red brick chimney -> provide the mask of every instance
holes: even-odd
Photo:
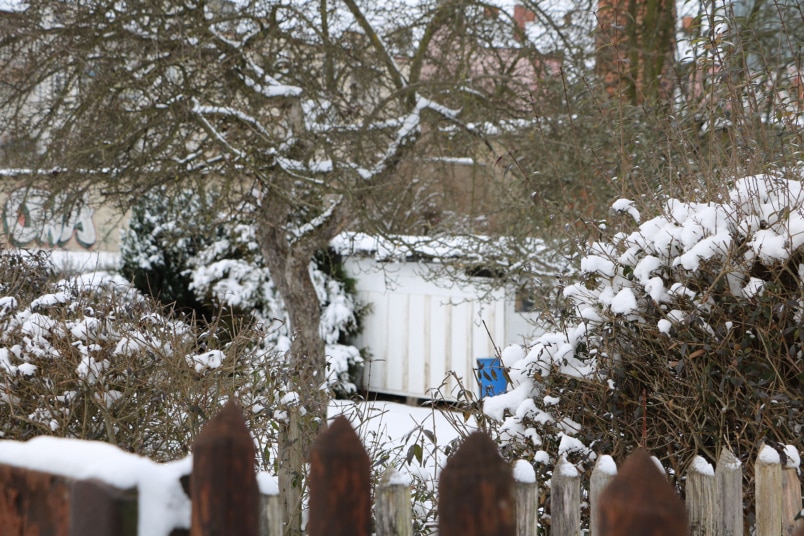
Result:
[[[514,20],[517,25],[520,29],[524,30],[527,22],[535,22],[535,13],[521,5],[517,4],[514,7]]]

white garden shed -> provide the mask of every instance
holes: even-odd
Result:
[[[469,278],[465,284],[454,283],[445,276],[434,277],[431,263],[381,239],[357,233],[344,233],[333,242],[334,249],[343,256],[344,265],[349,276],[355,279],[358,297],[372,308],[364,319],[362,333],[354,344],[369,351],[371,357],[364,370],[364,387],[369,391],[415,398],[431,398],[431,390],[442,385],[449,371],[454,371],[463,381],[463,386],[479,394],[474,371],[477,367],[477,358],[495,357],[494,345],[501,347],[530,340],[542,332],[537,326],[538,314],[534,312],[516,312],[514,289],[489,290],[486,277]],[[440,392],[446,399],[456,399],[458,384],[451,377]]]

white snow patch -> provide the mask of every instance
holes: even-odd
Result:
[[[613,458],[609,455],[602,455],[598,460],[595,466],[595,470],[605,475],[613,476],[617,474],[618,470],[615,462]]]
[[[711,477],[715,477],[715,472],[713,467],[706,459],[701,456],[696,456],[691,463],[690,470],[699,474]]]
[[[515,461],[513,467],[513,476],[515,481],[520,483],[531,484],[536,483],[536,473],[531,463],[526,460],[521,459]]]
[[[206,369],[215,369],[221,366],[221,365],[225,359],[225,354],[219,350],[213,350],[200,354],[186,356],[186,360],[189,366],[193,367],[197,373],[200,373]]]
[[[279,495],[279,490],[278,479],[276,476],[264,471],[260,471],[256,476],[259,490],[262,495]]]
[[[796,447],[788,444],[789,445],[785,445],[784,450],[787,459],[786,466],[788,468],[794,468],[798,469],[801,464],[800,454]]]
[[[633,201],[628,199],[621,198],[615,201],[611,206],[611,210],[618,213],[624,213],[629,214],[638,224],[640,221],[640,212],[636,209]]]
[[[758,456],[758,460],[765,464],[780,464],[780,457],[778,452],[773,448],[766,444],[762,448]]]

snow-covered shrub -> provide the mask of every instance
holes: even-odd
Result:
[[[137,209],[138,221],[123,238],[124,273],[133,278],[138,288],[159,298],[173,300],[195,309],[208,318],[215,318],[233,334],[244,323],[255,325],[264,332],[264,348],[285,353],[290,347],[290,334],[285,306],[272,282],[255,237],[255,226],[248,222],[249,207],[241,207],[236,216],[221,214],[214,222],[207,207],[214,193],[183,192],[173,201],[165,191],[159,190],[148,195]],[[355,393],[362,370],[363,358],[360,351],[348,342],[358,332],[362,306],[358,303],[353,283],[345,276],[336,255],[323,251],[310,266],[310,274],[321,304],[320,334],[325,342],[328,367],[328,385],[339,397]]]
[[[172,195],[162,188],[157,188],[145,193],[139,202],[132,207],[128,229],[123,232],[121,243],[122,274],[142,292],[151,294],[165,304],[174,304],[178,309],[195,311],[199,316],[203,315],[202,305],[189,289],[189,276],[186,271],[189,259],[213,239],[216,228],[210,223],[208,205],[214,193],[201,193],[187,190]],[[187,233],[189,227],[178,215],[184,213],[191,215],[195,227],[205,232]]]
[[[784,444],[799,438],[804,422],[801,393],[804,374],[802,315],[804,308],[804,190],[799,179],[771,173],[735,180],[724,198],[706,204],[668,199],[662,214],[640,224],[640,215],[629,200],[617,200],[609,227],[626,229],[590,245],[581,263],[581,280],[563,289],[570,313],[563,330],[544,334],[526,348],[511,346],[501,353],[511,383],[507,393],[485,400],[484,413],[498,422],[501,441],[518,457],[527,456],[550,465],[562,454],[577,462],[593,460],[596,453],[612,454],[617,460],[642,442],[679,476],[697,454],[715,462],[722,447],[730,447],[749,469],[762,440]]]
[[[265,346],[285,353],[290,348],[291,336],[285,305],[272,282],[257,244],[254,225],[234,223],[223,225],[220,237],[200,251],[189,263],[190,288],[201,301],[253,317],[266,333],[264,341]],[[359,350],[348,343],[349,337],[357,333],[361,308],[357,301],[353,286],[343,274],[334,270],[339,263],[324,263],[333,257],[322,252],[310,266],[310,275],[316,289],[321,308],[320,334],[325,343],[328,369],[328,384],[339,396],[347,396],[356,392],[358,379],[362,371],[363,359]]]
[[[253,350],[258,342],[243,334],[227,344],[217,344],[214,337],[204,337],[203,328],[183,322],[153,300],[143,296],[118,275],[97,272],[60,280],[52,279],[11,294],[8,285],[0,282],[0,438],[24,440],[42,434],[107,441],[127,450],[166,460],[186,454],[201,426],[232,395],[248,410],[252,428],[269,431],[266,408],[274,404],[270,377],[261,365],[270,358]],[[5,273],[34,274],[39,268],[21,261],[23,255],[0,254],[0,269]]]

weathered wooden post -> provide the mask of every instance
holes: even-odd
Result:
[[[799,479],[799,473],[800,457],[798,452],[792,444],[785,447],[786,459],[785,467],[782,470],[782,532],[783,536],[791,536],[800,527],[804,527],[804,520],[800,519],[796,519],[799,515],[801,511],[802,501],[802,496],[801,483]]]
[[[516,530],[517,536],[536,536],[538,532],[538,511],[539,507],[538,498],[538,485],[535,472],[532,465],[527,460],[516,460],[513,471],[514,479],[515,500],[516,508]]]
[[[377,489],[375,511],[377,536],[413,536],[413,526],[410,491],[410,482],[408,478],[403,476],[394,467],[389,467],[382,477]]]
[[[259,536],[259,524],[260,500],[255,471],[255,455],[253,442],[238,405],[230,400],[219,413],[205,425],[193,444],[193,469],[190,483],[192,504],[191,536],[208,536],[230,534],[241,536]]]
[[[756,536],[780,536],[782,528],[782,503],[781,499],[782,489],[782,474],[779,453],[767,444],[760,449],[755,464],[756,523]]]
[[[551,481],[551,536],[578,536],[580,532],[580,476],[575,466],[568,462],[565,457],[561,456],[554,469]]]
[[[590,480],[590,526],[591,536],[597,536],[599,532],[597,519],[598,515],[599,503],[600,495],[617,473],[617,469],[616,464],[611,456],[607,455],[602,455],[598,459],[593,470]]]
[[[283,507],[280,496],[277,494],[270,495],[260,495],[260,536],[283,536],[284,520],[284,516]]]
[[[76,536],[136,536],[138,532],[138,495],[136,489],[128,490],[120,490],[98,480],[77,480],[72,483],[71,490],[71,523],[70,534]]]
[[[301,527],[302,500],[304,480],[304,475],[297,474],[297,467],[303,467],[305,452],[306,438],[301,434],[302,424],[302,415],[298,405],[289,405],[287,409],[287,421],[279,425],[278,446],[281,463],[278,469],[279,497],[283,511],[283,520],[288,530],[284,531],[290,536],[302,536]]]
[[[371,536],[370,461],[360,440],[345,417],[340,416],[318,435],[310,450],[309,501],[309,518],[306,533],[310,536]]]
[[[46,473],[0,464],[0,534],[5,535],[51,534],[56,535],[69,535],[70,511],[70,491],[67,479]]]
[[[501,457],[494,442],[485,433],[475,432],[469,436],[448,461],[440,476],[439,486],[438,523],[440,536],[514,536],[516,531],[515,502],[513,492],[513,478],[510,466]]]
[[[716,519],[715,532],[718,536],[737,535],[743,533],[743,499],[742,476],[742,464],[727,447],[723,447],[720,454],[715,472],[716,492],[718,507],[718,515]]]
[[[666,477],[644,450],[640,448],[630,455],[618,473],[601,495],[598,508],[599,536],[630,536],[638,534],[649,534],[653,536],[681,536],[688,535],[688,521],[684,505],[668,482]]]
[[[686,494],[686,504],[690,522],[692,536],[714,536],[718,510],[715,474],[714,468],[702,456],[696,456],[689,468],[687,473]]]

